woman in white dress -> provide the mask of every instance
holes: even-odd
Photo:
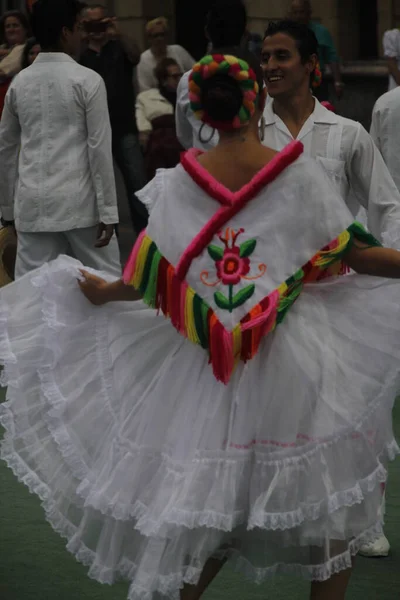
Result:
[[[399,452],[392,433],[391,410],[400,385],[399,283],[400,271],[400,253],[382,247],[360,227],[315,162],[302,156],[302,144],[295,141],[280,153],[260,145],[257,126],[265,104],[261,69],[231,55],[207,56],[194,68],[190,82],[192,109],[204,122],[219,129],[220,144],[208,153],[190,149],[175,169],[160,171],[139,195],[150,211],[149,227],[138,239],[121,280],[108,281],[71,258],[61,257],[0,291],[0,361],[4,364],[3,383],[8,385],[7,401],[1,408],[1,421],[7,431],[0,452],[19,479],[40,496],[48,521],[67,541],[67,549],[88,567],[90,576],[106,584],[122,577],[130,581],[128,600],[198,600],[227,560],[258,583],[277,572],[292,572],[312,581],[312,600],[344,600],[354,556],[363,542],[375,539],[382,532],[381,485],[387,478],[386,463]],[[340,276],[348,267],[366,275]]]

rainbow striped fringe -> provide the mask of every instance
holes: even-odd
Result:
[[[157,246],[145,232],[139,236],[124,271],[124,283],[133,286],[142,293],[144,302],[169,317],[174,327],[186,338],[208,350],[209,358],[215,377],[224,384],[228,383],[239,360],[246,362],[257,354],[263,337],[276,328],[284,319],[288,311],[300,295],[304,284],[317,281],[329,276],[345,274],[348,270],[342,259],[356,238],[371,246],[381,245],[359,224],[354,223],[328,246],[320,251],[306,264],[280,286],[262,300],[230,331],[226,330],[211,307],[184,281],[180,280],[175,273],[175,268],[160,252]]]

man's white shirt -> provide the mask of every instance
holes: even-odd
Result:
[[[363,220],[364,216],[360,211],[360,206],[367,210],[368,218],[368,227],[375,236],[394,247],[400,247],[400,194],[391,176],[379,151],[370,136],[360,123],[339,116],[328,110],[315,99],[315,109],[303,126],[297,138],[304,146],[305,155],[315,158],[321,165],[356,219]],[[264,113],[265,125],[263,144],[277,150],[282,150],[293,138],[285,124],[273,111],[273,101],[266,106]]]
[[[0,128],[0,208],[3,216],[7,221],[15,218],[17,230],[28,232],[54,232],[94,226],[101,221],[106,224],[118,223],[117,201],[111,149],[111,129],[109,119],[105,86],[101,77],[93,71],[81,66],[64,53],[41,53],[31,67],[24,70],[13,80],[6,97]]]
[[[400,189],[400,86],[378,98],[373,110],[371,129],[371,136],[378,148],[399,191]]]

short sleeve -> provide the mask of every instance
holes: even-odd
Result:
[[[399,57],[400,52],[399,51],[400,31],[396,30],[391,30],[384,33],[383,42],[384,56],[388,58],[395,58]]]
[[[149,214],[151,213],[162,194],[164,185],[164,174],[167,169],[159,169],[156,174],[154,178],[141,190],[135,193],[137,197],[146,208]]]

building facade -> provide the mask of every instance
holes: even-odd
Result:
[[[313,8],[314,18],[320,21],[330,29],[343,60],[348,61],[377,58],[382,55],[381,39],[385,30],[400,26],[400,0],[313,0]],[[191,0],[108,0],[109,5],[121,19],[124,26],[134,32],[141,45],[145,46],[144,31],[144,24],[148,19],[163,15],[170,19],[171,27],[171,38],[184,45],[194,54],[201,54],[200,43],[203,38],[203,23],[210,1],[195,2]],[[278,19],[284,16],[288,0],[246,0],[249,18],[249,27],[251,31],[262,34],[269,20]]]
[[[366,59],[375,59],[382,55],[381,39],[385,30],[400,26],[400,0],[313,0],[313,8],[314,18],[328,27],[333,36],[343,61],[352,61]],[[121,19],[121,26],[135,36],[141,46],[145,48],[144,25],[147,20],[162,15],[169,18],[171,26],[171,40],[181,43],[197,58],[205,51],[205,42],[203,33],[204,21],[211,0],[196,2],[192,0],[102,0]],[[262,34],[270,20],[282,18],[285,14],[289,0],[245,0],[248,9],[249,29],[253,32]],[[27,0],[0,0],[0,14],[13,8],[24,8]],[[89,4],[96,0],[87,0]]]

